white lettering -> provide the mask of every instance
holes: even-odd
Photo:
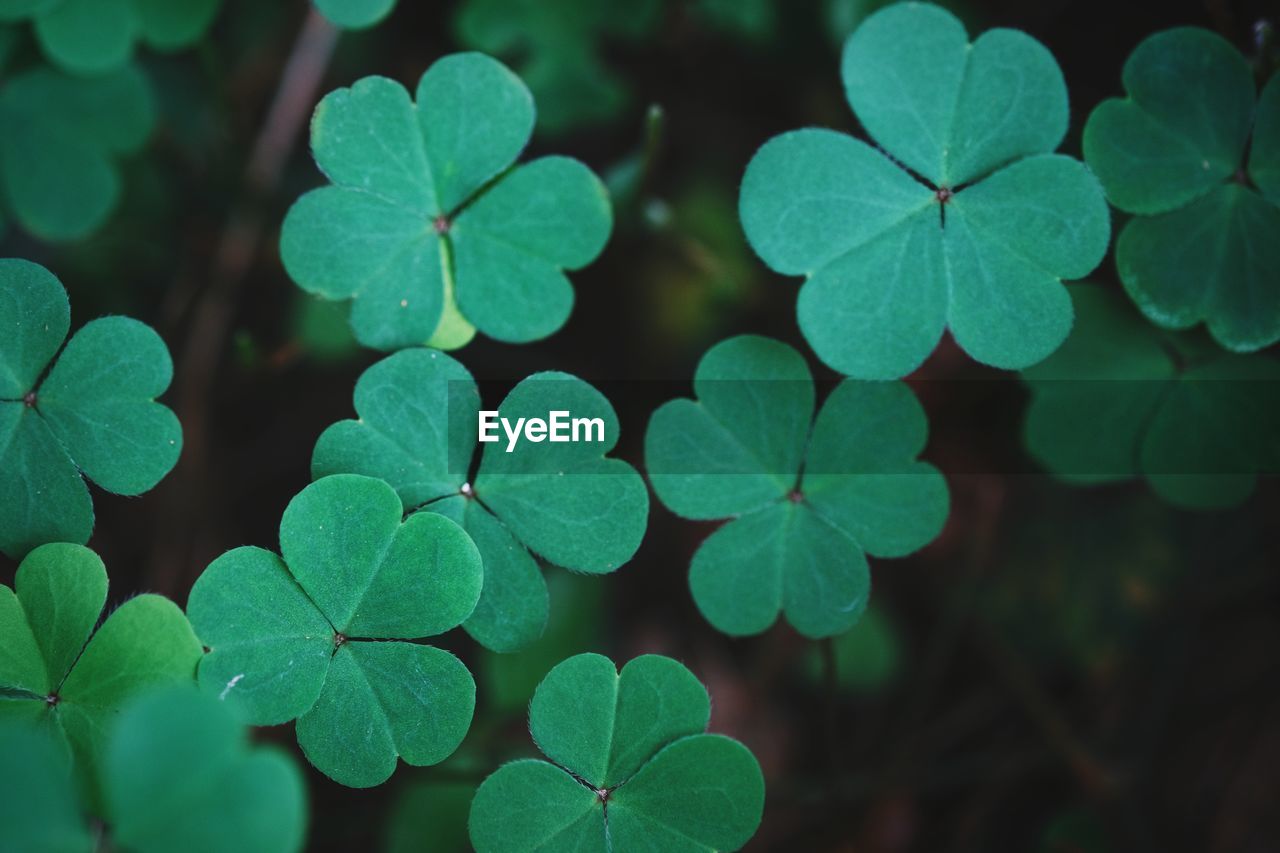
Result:
[[[520,432],[525,423],[525,418],[518,418],[513,429],[509,420],[505,418],[500,418],[501,422],[508,439],[508,444],[506,448],[507,453],[512,452],[518,440]]]
[[[498,426],[497,420],[498,416],[498,411],[485,411],[483,410],[478,413],[478,440],[482,443],[491,443],[499,441],[499,437],[495,432]]]
[[[572,441],[603,442],[605,429],[603,418],[573,418],[572,423]],[[579,439],[579,430],[581,426],[584,430],[586,438]],[[591,428],[596,429],[596,437],[592,438]]]
[[[493,443],[502,441],[502,434],[506,439],[505,453],[512,453],[522,438],[533,443],[548,441],[559,443],[570,442],[605,442],[605,424],[602,418],[573,418],[568,410],[549,410],[547,419],[535,417],[512,420],[501,416],[499,411],[483,410],[478,412],[477,431],[478,442]]]

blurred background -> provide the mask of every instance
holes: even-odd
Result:
[[[493,656],[456,631],[444,641],[478,674],[479,704],[472,732],[456,756],[438,769],[400,768],[388,784],[365,792],[342,788],[309,768],[314,850],[464,851],[466,809],[476,784],[503,760],[534,754],[524,715],[534,684],[562,657],[592,649],[622,661],[649,651],[682,659],[710,688],[714,728],[745,741],[764,765],[769,799],[752,851],[1053,851],[1206,851],[1280,851],[1280,484],[1265,478],[1252,498],[1232,511],[1196,514],[1166,506],[1141,482],[1085,490],[1060,484],[1038,472],[1020,439],[1028,392],[1015,378],[976,365],[946,340],[913,380],[932,420],[927,458],[948,474],[953,510],[942,537],[910,559],[873,561],[873,606],[860,626],[832,644],[837,666],[824,674],[821,648],[781,625],[759,637],[734,641],[712,630],[693,607],[686,581],[689,557],[714,526],[681,521],[655,501],[645,542],[632,562],[607,578],[578,577],[551,566],[552,626],[537,646],[516,656]],[[494,405],[514,381],[538,369],[562,369],[601,385],[624,424],[619,455],[638,465],[647,415],[667,398],[688,393],[695,362],[713,342],[744,331],[775,336],[808,352],[795,324],[796,281],[771,274],[748,249],[736,219],[737,185],[754,149],[783,130],[817,125],[858,132],[838,79],[840,45],[859,21],[884,3],[855,0],[405,0],[380,27],[335,36],[302,1],[227,0],[208,38],[193,51],[139,57],[158,104],[158,126],[145,150],[120,160],[123,194],[114,215],[89,238],[61,246],[38,242],[11,225],[0,236],[0,254],[42,262],[69,288],[74,328],[103,313],[128,313],[157,327],[176,358],[175,383],[165,399],[184,423],[186,450],[173,474],[140,499],[93,493],[98,523],[91,542],[111,571],[113,604],[146,589],[184,601],[193,579],[220,552],[243,543],[275,548],[281,509],[308,481],[312,443],[326,425],[350,415],[353,382],[380,355],[353,344],[340,308],[305,297],[284,274],[277,251],[279,223],[294,198],[323,181],[307,151],[304,122],[319,95],[373,73],[412,85],[434,59],[462,48],[484,49],[509,62],[535,90],[540,124],[528,154],[563,153],[582,159],[610,183],[616,207],[616,231],[601,259],[574,277],[578,301],[568,325],[549,340],[516,348],[480,338],[458,353]],[[1280,4],[1258,0],[1170,0],[1166,2],[959,0],[949,4],[974,34],[993,25],[1023,28],[1051,48],[1071,91],[1072,125],[1063,150],[1078,156],[1080,127],[1098,101],[1119,93],[1122,62],[1145,35],[1177,24],[1210,27],[1255,56],[1260,19],[1280,20]],[[303,62],[299,86],[276,93],[289,56]],[[37,55],[26,34],[10,47],[11,65]],[[284,727],[255,735],[297,749]],[[1118,288],[1110,258],[1093,278]],[[0,581],[12,584],[14,564],[2,561]],[[809,358],[821,380],[836,378]]]

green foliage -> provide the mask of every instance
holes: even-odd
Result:
[[[518,384],[497,409],[502,418],[545,417],[552,410],[565,410],[580,418],[600,418],[604,424],[604,442],[520,443],[508,453],[506,440],[485,445],[474,480],[467,482],[477,442],[478,389],[465,367],[441,352],[417,348],[399,352],[371,366],[357,382],[353,399],[358,418],[331,425],[317,441],[311,465],[315,478],[346,471],[380,478],[393,485],[407,509],[424,508],[457,521],[471,536],[484,560],[484,588],[474,614],[463,626],[478,642],[495,651],[516,651],[541,635],[548,617],[547,587],[533,555],[575,571],[597,574],[613,572],[636,552],[647,523],[648,495],[642,479],[629,464],[606,456],[620,437],[617,417],[610,403],[592,386],[565,373],[536,373]]]
[[[600,253],[611,231],[612,217],[605,187],[585,165],[567,157],[550,156],[513,167],[534,126],[534,104],[527,88],[507,67],[479,53],[446,56],[430,67],[419,82],[415,104],[397,82],[375,76],[329,94],[317,107],[312,124],[312,149],[317,164],[333,184],[303,195],[285,216],[280,253],[290,276],[304,289],[328,299],[352,300],[351,323],[356,336],[364,345],[389,350],[425,343],[453,347],[470,339],[470,326],[503,342],[527,342],[551,335],[567,320],[574,300],[573,288],[563,271],[583,268]]]
[[[140,148],[151,133],[156,117],[148,84],[136,69],[128,67],[94,78],[73,77],[48,68],[37,67],[0,81],[0,185],[0,205],[27,231],[43,240],[62,241],[82,238],[100,226],[114,208],[120,194],[120,180],[113,160]]]
[[[187,607],[193,626],[210,651],[199,665],[199,683],[235,708],[250,723],[273,726],[297,718],[297,742],[314,765],[336,781],[355,788],[382,784],[394,771],[398,757],[416,766],[439,763],[458,747],[470,726],[475,700],[475,684],[465,666],[449,652],[410,641],[443,633],[463,622],[476,606],[483,578],[480,557],[468,536],[454,523],[436,514],[416,514],[402,522],[403,506],[393,489],[382,481],[352,474],[321,478],[294,497],[281,518],[281,556],[259,548],[243,547],[226,552],[211,564],[193,586]]]
[[[556,134],[615,119],[632,100],[625,86],[600,58],[600,46],[603,41],[629,42],[640,39],[652,32],[661,19],[661,0],[634,0],[621,4],[600,0],[467,0],[459,9],[454,22],[458,40],[470,47],[517,61],[516,69],[529,86],[540,105],[539,133]]]
[[[218,11],[220,0],[57,0],[0,0],[0,22],[32,20],[37,40],[48,58],[65,69],[80,74],[95,74],[119,68],[129,60],[138,40],[157,50],[171,51],[190,46],[202,37]]]
[[[926,441],[928,421],[907,385],[845,380],[832,391],[815,420],[814,383],[803,357],[785,344],[757,336],[741,336],[722,342],[704,354],[693,379],[697,400],[680,399],[666,403],[653,414],[645,439],[646,462],[656,495],[677,515],[695,520],[732,519],[704,541],[692,560],[690,584],[696,604],[715,628],[732,635],[756,634],[768,628],[782,611],[799,632],[814,638],[839,634],[854,626],[866,605],[870,586],[866,555],[898,558],[930,543],[946,521],[949,500],[945,481],[933,466],[916,460]]]
[[[469,850],[466,816],[476,788],[472,784],[466,783],[425,781],[412,784],[401,793],[388,819],[386,837],[383,849],[386,853],[462,853]]]
[[[98,798],[93,782],[101,754],[103,734],[126,701],[148,687],[176,682],[191,682],[202,650],[182,612],[170,601],[157,595],[141,595],[124,602],[93,632],[107,599],[108,580],[104,566],[95,553],[77,544],[53,543],[34,549],[19,565],[13,590],[0,585],[0,717],[38,723],[53,733],[59,745],[75,754],[77,775],[96,806]]]
[[[585,653],[566,660],[550,672],[536,692],[529,711],[531,735],[549,760],[518,760],[502,766],[481,784],[472,804],[469,835],[478,853],[554,850],[594,851],[644,849],[691,851],[737,850],[753,836],[762,816],[765,782],[754,756],[741,743],[721,735],[704,734],[710,715],[709,696],[693,674],[673,659],[650,654],[632,660],[619,673],[608,658]]]
[[[389,15],[395,7],[397,0],[314,0],[316,8],[335,25],[347,29],[363,29],[376,25]]]
[[[883,609],[871,603],[856,626],[833,640],[838,686],[848,692],[875,692],[889,684],[899,672],[903,655],[901,638],[895,624]],[[806,661],[806,674],[812,683],[821,683],[823,664],[820,649],[811,648]]]
[[[1025,440],[1032,455],[1057,477],[1075,484],[1097,484],[1145,477],[1160,497],[1187,508],[1217,508],[1239,504],[1253,491],[1257,474],[1280,471],[1280,451],[1274,439],[1280,432],[1280,400],[1274,390],[1280,378],[1280,362],[1265,356],[1226,353],[1194,335],[1165,332],[1146,323],[1116,294],[1095,285],[1081,284],[1071,289],[1080,321],[1066,344],[1048,360],[1023,373],[1034,394],[1025,422]]]
[[[1125,63],[1123,80],[1128,97],[1105,101],[1092,112],[1083,134],[1085,155],[1115,206],[1134,215],[1117,240],[1116,265],[1129,295],[1149,319],[1164,328],[1184,329],[1204,321],[1214,339],[1230,350],[1249,353],[1280,341],[1280,289],[1274,285],[1280,264],[1280,126],[1280,75],[1256,98],[1251,67],[1233,46],[1214,33],[1190,27],[1159,32],[1143,41]]]
[[[295,763],[273,749],[250,749],[243,730],[217,701],[187,687],[151,692],[127,704],[104,735],[106,745],[99,780],[106,795],[105,818],[109,829],[111,848],[143,853],[182,850],[204,853],[285,853],[301,849],[306,815],[304,784]],[[80,812],[79,800],[69,778],[66,756],[44,732],[8,723],[0,728],[0,753],[6,758],[6,773],[0,776],[0,824],[3,828],[5,849],[44,853],[99,850],[99,846]]]
[[[1066,339],[1072,320],[1070,300],[1060,280],[1085,276],[1103,260],[1109,236],[1109,216],[1098,182],[1079,161],[1054,153],[1068,124],[1067,91],[1057,64],[1044,46],[1019,31],[995,29],[970,44],[962,24],[945,10],[925,4],[903,2],[870,16],[845,44],[842,74],[850,106],[882,151],[835,131],[808,129],[786,133],[765,144],[750,163],[742,182],[740,209],[744,230],[756,253],[777,273],[806,276],[797,305],[800,328],[818,356],[832,368],[861,379],[893,379],[911,372],[931,353],[947,327],[965,352],[981,362],[1005,369],[1023,368],[1044,359]]]
[[[0,551],[18,558],[40,543],[55,541],[86,542],[93,527],[93,507],[83,476],[115,494],[136,495],[151,489],[176,463],[181,447],[181,428],[171,410],[153,400],[169,386],[173,366],[163,340],[148,326],[126,317],[105,317],[86,324],[62,347],[70,322],[69,302],[60,282],[44,268],[19,259],[0,260]]]

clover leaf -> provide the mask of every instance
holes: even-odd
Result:
[[[766,143],[750,162],[741,186],[740,213],[748,240],[765,263],[780,274],[806,276],[797,304],[800,328],[820,359],[838,371],[862,379],[893,379],[911,372],[932,352],[947,327],[964,351],[980,362],[1007,369],[1023,368],[1044,358],[1066,339],[1072,320],[1070,300],[1060,280],[1088,275],[1103,259],[1109,236],[1108,210],[1097,181],[1081,162],[1054,153],[1068,125],[1067,91],[1052,54],[1028,35],[1008,29],[991,30],[970,44],[962,24],[948,12],[928,4],[901,3],[871,15],[845,43],[842,71],[848,101],[878,149],[835,130],[807,129],[783,134]]]
[[[1116,265],[1127,292],[1149,320],[1167,329],[1183,329],[1204,322],[1214,339],[1230,350],[1249,353],[1280,341],[1280,290],[1275,285],[1280,259],[1280,167],[1280,77],[1274,77],[1257,98],[1250,66],[1233,46],[1214,33],[1195,28],[1179,28],[1151,35],[1136,48],[1123,69],[1126,97],[1106,100],[1091,113],[1084,132],[1084,152],[1113,205],[1134,215],[1116,241]]]
[[[442,346],[461,346],[477,330],[500,341],[525,342],[549,336],[567,320],[574,300],[573,288],[563,271],[583,268],[600,253],[611,231],[612,217],[605,187],[585,165],[568,157],[550,156],[513,166],[534,125],[534,103],[524,84],[501,63],[478,53],[447,55],[430,67],[419,81],[415,103],[397,82],[373,76],[331,93],[318,105],[312,123],[312,149],[317,164],[333,184],[302,195],[285,217],[280,250],[287,271],[302,289],[332,300],[352,300],[350,321],[357,338],[365,345],[389,351],[431,341]]]
[[[553,850],[597,851],[642,849],[696,851],[737,850],[750,839],[761,821],[765,784],[757,760],[745,746],[728,737],[705,733],[711,708],[706,689],[682,664],[654,654],[635,658],[618,671],[607,657],[584,653],[560,663],[539,685],[529,709],[529,724],[535,742],[550,761],[530,759],[514,761],[499,768],[482,783],[473,800],[469,824],[471,840],[478,853]]]
[[[306,824],[306,794],[302,775],[296,763],[279,749],[251,747],[245,730],[216,699],[193,689],[172,688],[135,699],[121,714],[110,734],[102,765],[102,787],[106,795],[108,819],[116,846],[141,853],[183,850],[226,850],[283,853],[302,849]]]
[[[623,82],[602,60],[599,52],[604,42],[635,42],[652,32],[661,20],[661,0],[636,0],[623,4],[595,0],[469,0],[458,8],[453,24],[460,42],[479,50],[520,61],[516,68],[540,105],[538,132],[553,135],[608,121],[619,115],[632,99]]]
[[[200,39],[211,23],[220,5],[220,0],[183,0],[177,3],[158,0],[0,0],[0,22],[31,20],[38,40],[46,56],[61,67],[79,74],[96,74],[123,66],[133,54],[135,42],[140,41],[157,50],[170,51],[186,47]]]
[[[1025,421],[1025,441],[1032,455],[1059,479],[1076,484],[1108,483],[1144,477],[1160,497],[1186,508],[1219,508],[1241,503],[1253,490],[1257,474],[1280,472],[1280,361],[1265,356],[1226,353],[1192,333],[1171,333],[1151,326],[1126,306],[1123,297],[1095,285],[1079,284],[1072,289],[1079,318],[1076,330],[1057,354],[1022,374],[1034,394]]]
[[[870,583],[866,555],[899,558],[924,546],[940,532],[949,510],[946,482],[934,467],[916,459],[926,442],[928,421],[907,385],[845,381],[836,386],[814,419],[814,383],[804,359],[789,346],[767,338],[741,335],[714,346],[703,357],[693,378],[697,400],[676,399],[654,411],[645,438],[646,463],[655,493],[666,506],[681,517],[703,520],[731,519],[705,540],[693,557],[689,580],[695,603],[714,628],[734,636],[764,632],[782,612],[799,633],[816,638],[840,634],[855,625],[866,606]]]
[[[53,543],[36,548],[19,564],[13,589],[0,585],[0,718],[16,718],[45,725],[75,756],[77,772],[96,802],[92,780],[101,755],[103,733],[128,699],[145,688],[175,682],[191,682],[202,650],[186,618],[173,602],[156,595],[140,595],[123,603],[94,631],[107,597],[108,579],[103,563],[93,551],[75,544]]]
[[[69,327],[69,304],[61,283],[43,267],[18,259],[0,259],[0,551],[19,558],[37,544],[53,541],[86,542],[93,527],[93,505],[82,475],[110,492],[133,496],[149,490],[173,468],[181,448],[181,428],[171,410],[153,401],[169,384],[173,366],[163,341],[150,327],[126,317],[105,317],[86,324],[62,347]]]
[[[115,206],[120,193],[120,180],[113,159],[138,150],[149,136],[155,122],[155,111],[148,85],[136,68],[128,67],[98,77],[78,78],[39,66],[0,82],[0,186],[0,196],[16,221],[31,234],[51,242],[81,238],[100,226]]]
[[[272,726],[297,718],[297,741],[312,764],[335,781],[355,788],[381,784],[395,771],[397,756],[418,767],[441,762],[458,747],[470,726],[475,700],[475,684],[467,668],[448,651],[407,641],[441,634],[460,624],[474,610],[483,583],[480,557],[467,534],[450,520],[435,514],[417,514],[402,522],[403,508],[395,491],[382,481],[352,474],[321,478],[296,495],[285,510],[280,527],[281,556],[255,546],[229,550],[210,564],[192,588],[187,613],[209,651],[199,666],[199,683],[235,708],[249,723]]]
[[[388,16],[395,7],[397,0],[314,0],[316,8],[334,25],[346,29],[365,29],[378,23]]]
[[[485,445],[474,480],[467,479],[477,443],[478,388],[465,367],[441,352],[419,348],[401,351],[373,365],[358,380],[353,397],[358,419],[334,423],[318,438],[312,461],[313,477],[348,471],[380,478],[393,485],[406,507],[443,514],[458,522],[470,534],[483,559],[485,580],[479,603],[463,628],[481,644],[495,651],[515,651],[541,636],[548,614],[548,588],[533,555],[577,572],[600,574],[614,571],[636,553],[647,523],[648,495],[642,479],[628,463],[606,456],[620,437],[617,416],[606,398],[586,382],[559,372],[536,373],[517,384],[496,411],[512,423],[561,409],[576,418],[600,418],[603,441],[517,443],[510,453],[507,439]]]
[[[105,734],[104,757],[98,782],[106,793],[105,821],[110,848],[142,853],[181,850],[287,853],[301,849],[305,826],[305,789],[296,764],[273,748],[250,748],[244,731],[217,701],[190,688],[173,687],[142,695],[127,704]],[[88,852],[98,848],[101,831],[93,832],[82,813],[80,801],[70,779],[65,753],[41,730],[11,723],[0,727],[0,753],[6,757],[6,772],[0,779],[0,825],[6,850]]]

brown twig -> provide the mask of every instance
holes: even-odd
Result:
[[[184,454],[172,478],[175,485],[164,507],[167,523],[162,525],[150,569],[150,587],[172,595],[189,580],[191,529],[203,515],[201,504],[206,493],[210,459],[209,425],[213,382],[224,353],[240,290],[257,255],[265,228],[264,203],[278,187],[280,176],[314,104],[339,32],[310,6],[281,74],[280,80],[246,165],[239,199],[227,221],[211,261],[207,285],[197,301],[189,331],[179,359],[175,386],[178,414],[184,430]]]

